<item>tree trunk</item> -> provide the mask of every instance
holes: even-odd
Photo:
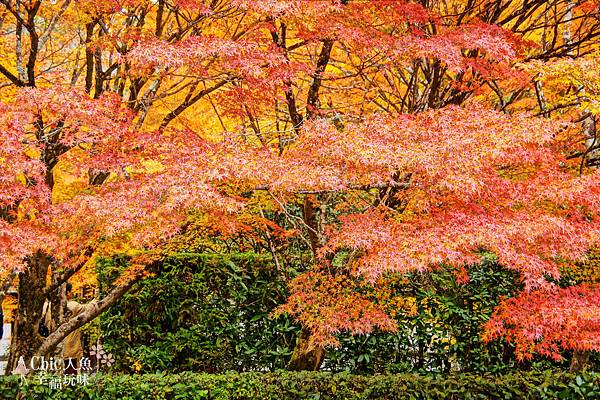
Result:
[[[319,346],[310,347],[310,332],[304,329],[302,329],[296,340],[296,345],[289,363],[287,369],[291,371],[300,371],[304,370],[315,371],[319,370],[324,359],[326,353],[324,348]]]
[[[24,272],[19,273],[18,302],[18,307],[15,311],[14,325],[11,340],[10,354],[7,365],[6,374],[9,374],[15,368],[20,357],[24,358],[27,364],[43,341],[43,339],[38,332],[39,323],[43,317],[42,312],[45,300],[44,291],[46,284],[47,275],[51,261],[50,257],[39,251],[27,260],[27,266]]]
[[[296,371],[305,370],[315,371],[319,369],[326,355],[326,349],[320,346],[311,346],[310,339],[310,331],[303,328],[297,338],[295,348],[288,366],[288,370]],[[319,200],[318,196],[311,195],[307,195],[305,199],[303,212],[304,216],[304,220],[309,229],[308,234],[315,259],[319,250],[325,243],[324,225],[323,222],[326,212],[325,208]]]
[[[575,373],[580,372],[586,370],[589,366],[589,362],[590,352],[588,351],[574,350],[573,355],[570,366],[570,371]]]
[[[304,200],[304,207],[303,211],[305,224],[308,228],[308,234],[313,254],[316,260],[320,248],[326,243],[326,237],[324,229],[325,218],[327,210],[324,202],[320,201],[319,196],[307,195]],[[310,332],[303,328],[297,338],[293,354],[288,366],[288,370],[297,371],[304,370],[319,371],[326,354],[325,348],[320,346],[311,346],[310,339]],[[306,119],[310,120],[318,117],[319,101],[319,93],[322,83],[322,75],[329,63],[335,40],[325,39],[322,43],[320,54],[313,75],[313,80],[308,92],[306,104]],[[297,110],[293,93],[290,86],[286,92],[290,117],[294,125],[294,130],[299,134],[303,119]],[[285,25],[282,23],[282,30],[281,41],[278,45],[285,49]]]

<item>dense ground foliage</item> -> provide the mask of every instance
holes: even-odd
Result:
[[[176,374],[101,376],[92,379],[89,386],[67,387],[61,390],[51,390],[46,386],[34,382],[20,387],[17,379],[0,380],[0,397],[27,400],[110,400],[116,399],[127,400],[279,400],[283,399],[356,400],[455,400],[500,399],[513,400],[600,399],[600,376],[596,374],[584,374],[578,375],[543,372],[515,374],[494,377],[465,374],[440,377],[431,377],[407,374],[403,375],[384,375],[358,376],[354,375],[306,372],[279,372],[275,373],[231,373],[219,375],[186,373]]]

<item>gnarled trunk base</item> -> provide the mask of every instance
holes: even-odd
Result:
[[[324,348],[319,346],[310,348],[309,346],[310,342],[310,332],[304,329],[303,328],[296,340],[296,345],[287,369],[291,371],[303,371],[301,370],[315,371],[319,370],[324,359],[326,352]]]
[[[573,355],[570,366],[570,372],[580,372],[586,370],[589,366],[590,351],[586,351],[574,350]]]

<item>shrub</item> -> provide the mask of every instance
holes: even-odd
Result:
[[[271,318],[271,311],[286,300],[286,286],[270,258],[253,253],[241,253],[230,255],[184,253],[168,257],[159,266],[156,276],[141,281],[137,288],[124,296],[119,302],[101,317],[100,327],[105,347],[111,353],[119,355],[115,369],[122,372],[200,371],[212,373],[227,370],[245,371],[250,370],[273,370],[285,367],[291,354],[298,327],[287,317]],[[102,259],[98,265],[100,286],[117,277],[125,261],[117,259]]]
[[[195,373],[132,375],[100,375],[92,377],[89,385],[53,389],[39,384],[36,379],[20,385],[18,378],[12,377],[0,379],[0,399],[45,400],[189,400],[237,400],[340,399],[347,400],[370,399],[548,399],[600,399],[600,373],[573,375],[561,372],[546,371],[539,372],[516,373],[500,376],[487,376],[471,374],[462,374],[441,376],[426,376],[410,374],[380,375],[353,375],[345,373],[310,372],[240,373],[233,372],[217,375]]]

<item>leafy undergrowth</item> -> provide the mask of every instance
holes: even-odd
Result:
[[[500,376],[485,376],[469,374],[446,375],[437,377],[406,374],[361,376],[343,373],[337,374],[322,372],[281,372],[272,373],[242,373],[208,374],[195,373],[128,375],[102,375],[91,377],[88,385],[64,386],[59,389],[51,389],[46,385],[40,385],[37,379],[24,382],[15,377],[0,378],[0,399],[110,400],[191,399],[239,400],[333,399],[353,400],[358,399],[580,399],[600,399],[600,373],[587,373],[576,375],[549,371],[541,372],[516,373]]]

